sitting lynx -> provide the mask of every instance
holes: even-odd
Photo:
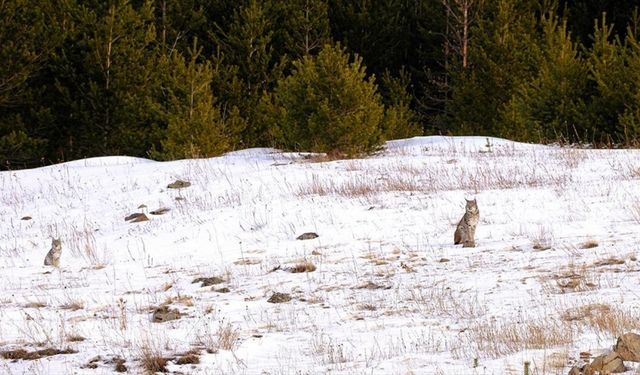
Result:
[[[44,260],[44,265],[54,266],[55,267],[59,267],[61,254],[61,241],[58,239],[52,239],[52,246],[50,250],[47,254]]]
[[[475,247],[475,230],[479,220],[479,212],[476,200],[466,200],[466,212],[458,224],[454,236],[454,244],[458,244],[462,243],[464,247]]]

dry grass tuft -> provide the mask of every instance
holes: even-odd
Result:
[[[561,314],[561,318],[566,321],[582,321],[588,318],[591,318],[597,314],[606,313],[611,311],[610,305],[602,304],[589,304],[581,306],[574,308],[568,309]]]
[[[360,304],[358,307],[358,309],[366,311],[375,311],[378,309],[375,305],[367,303],[365,304]]]
[[[626,262],[622,259],[614,256],[611,256],[611,257],[594,262],[594,266],[599,267],[603,266],[618,265],[624,264]]]
[[[316,266],[310,261],[305,260],[298,263],[289,269],[289,272],[294,273],[298,273],[313,272],[316,270]]]
[[[637,329],[637,325],[640,320],[640,314],[623,310],[617,307],[610,307],[607,309],[598,309],[591,315],[586,317],[587,324],[601,332],[609,334],[613,337],[617,337],[631,330]]]
[[[573,343],[576,334],[574,326],[564,321],[547,319],[536,321],[519,322],[515,321],[509,322],[483,321],[470,328],[466,334],[475,354],[483,354],[493,358],[498,358],[525,350],[538,349],[544,349]]]
[[[179,356],[177,360],[176,359],[176,364],[180,365],[193,364],[199,364],[200,362],[199,350],[192,350]]]
[[[37,308],[35,309],[43,308],[48,306],[47,303],[40,301],[32,301],[34,302],[29,302],[24,305],[25,308]]]
[[[113,361],[115,361],[115,366],[114,371],[120,373],[128,372],[128,370],[126,366],[125,365],[125,360],[120,358],[117,358]]]
[[[84,303],[80,301],[68,301],[70,302],[65,303],[60,306],[61,309],[75,311],[79,310],[84,309]]]
[[[588,240],[579,245],[580,249],[589,249],[594,248],[599,246],[599,244],[597,241],[593,240]]]
[[[179,304],[181,304],[188,307],[194,306],[194,300],[192,296],[186,295],[176,295],[178,296],[173,296],[167,297],[163,303],[159,306],[168,306],[174,303]]]
[[[233,264],[238,265],[254,265],[262,263],[262,260],[257,258],[243,258],[239,260],[233,262]]]
[[[533,249],[540,251],[547,250],[551,249],[553,245],[554,241],[554,237],[552,231],[548,227],[540,225],[537,231],[529,235],[529,239],[531,240]]]
[[[316,174],[312,175],[310,182],[300,187],[297,192],[298,196],[316,195],[320,196],[335,195],[350,198],[370,197],[380,193],[399,191],[420,191],[422,190],[415,176],[400,174],[371,175],[372,172],[367,172],[367,174],[355,176],[351,176],[347,181],[335,182],[331,180],[324,181]]]
[[[142,347],[140,360],[143,368],[146,374],[154,374],[158,372],[167,372],[166,366],[168,359],[164,357],[157,351],[151,348],[147,345]]]
[[[593,271],[593,269],[585,264],[578,267],[572,264],[570,264],[566,270],[551,277],[545,276],[541,279],[543,290],[548,293],[557,294],[595,290],[600,287],[600,274]]]
[[[239,330],[233,327],[230,323],[226,323],[221,325],[217,333],[218,345],[220,349],[227,350],[233,350],[236,346],[238,344],[238,340],[240,336]]]
[[[608,304],[596,303],[568,309],[561,314],[562,319],[569,322],[580,323],[593,329],[598,333],[603,333],[608,336],[617,337],[627,332],[637,328],[637,322],[640,321],[640,313],[636,312],[626,311],[619,307]]]
[[[561,351],[559,352],[553,352],[546,356],[545,360],[545,364],[546,364],[545,368],[549,368],[553,369],[557,371],[561,370],[565,368],[569,362],[569,353],[566,351]]]
[[[72,342],[81,342],[86,340],[86,338],[78,334],[72,334],[68,336],[67,337],[67,341]]]

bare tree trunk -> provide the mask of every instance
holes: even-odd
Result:
[[[166,0],[163,0],[162,3],[161,7],[162,13],[162,44],[164,48],[166,45],[166,33],[167,29],[166,22]]]
[[[444,53],[447,60],[452,53],[458,55],[465,70],[469,65],[469,44],[471,37],[470,29],[475,21],[482,0],[442,0],[442,3],[445,8],[446,14],[446,23]]]
[[[468,62],[468,52],[469,30],[470,21],[469,18],[469,10],[471,1],[465,1],[463,9],[463,26],[462,49],[462,62],[463,68],[467,68]]]

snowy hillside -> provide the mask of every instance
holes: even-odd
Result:
[[[139,373],[154,368],[182,374],[522,374],[525,361],[530,363],[532,374],[566,374],[572,367],[611,349],[620,334],[640,331],[640,264],[637,258],[640,239],[640,150],[585,150],[522,144],[485,137],[423,137],[388,142],[384,151],[365,159],[328,161],[319,155],[283,153],[270,149],[250,149],[211,159],[160,162],[124,157],[94,158],[31,170],[0,172],[0,374],[108,374],[118,370]],[[453,245],[453,231],[464,212],[465,198],[477,197],[480,214],[475,249]],[[63,242],[59,269],[42,265],[54,237]],[[143,212],[150,220],[130,223],[125,216]],[[640,364],[626,361],[628,375],[640,372]],[[178,179],[192,184],[180,189],[166,188]],[[317,239],[297,240],[305,232],[317,232]],[[150,213],[163,207],[170,210],[160,215]]]

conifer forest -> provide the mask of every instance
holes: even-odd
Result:
[[[28,168],[93,156],[124,155],[161,160],[216,156],[231,150],[259,147],[353,155],[376,151],[385,140],[432,134],[495,136],[523,142],[588,144],[598,147],[634,147],[640,138],[640,1],[453,0],[0,0],[0,169]]]

